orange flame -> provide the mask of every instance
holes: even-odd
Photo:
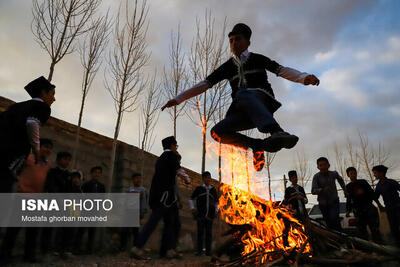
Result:
[[[257,180],[264,180],[261,174],[254,171],[252,164],[247,164],[248,160],[247,156],[251,154],[240,148],[229,146],[223,146],[221,151],[222,163],[222,186],[220,187],[221,195],[219,201],[221,216],[227,223],[235,225],[247,225],[251,228],[240,238],[244,245],[243,256],[253,253],[258,253],[256,258],[252,258],[251,262],[244,261],[243,263],[258,264],[274,260],[273,254],[269,252],[281,251],[285,252],[298,251],[302,248],[302,253],[310,252],[311,248],[307,242],[307,238],[304,227],[297,219],[292,216],[292,212],[272,201],[268,201],[262,198],[267,196],[267,188],[262,187],[257,184]],[[218,155],[218,143],[214,142],[207,142],[208,154],[211,158]],[[218,136],[213,135],[213,139],[219,140]],[[285,227],[290,228],[285,231]],[[285,239],[288,241],[285,245]]]

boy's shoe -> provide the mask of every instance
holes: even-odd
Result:
[[[167,251],[165,257],[168,259],[180,259],[184,256],[180,253],[177,253],[175,250],[171,249]]]
[[[269,137],[265,139],[264,140],[264,147],[265,151],[269,152],[274,153],[282,149],[283,148],[290,149],[294,147],[297,143],[299,139],[297,136],[290,134],[286,132],[277,132],[273,134]]]
[[[264,168],[265,161],[264,150],[260,149],[253,149],[253,161],[254,169],[259,172],[260,171]]]
[[[146,257],[144,251],[142,249],[135,247],[133,247],[130,252],[130,257],[133,258],[140,260],[147,260],[151,258]]]

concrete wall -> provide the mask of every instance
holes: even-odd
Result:
[[[143,177],[143,185],[149,190],[157,156],[143,151],[136,147],[119,141],[117,149],[117,154],[112,191],[117,192],[123,192],[130,184],[130,177],[133,172],[141,172]],[[83,172],[84,178],[89,179],[89,172],[91,167],[99,165],[103,167],[103,177],[101,181],[105,184],[109,171],[109,166],[111,153],[112,139],[83,128],[80,130],[79,146],[75,168]],[[196,241],[196,223],[193,219],[189,208],[188,201],[192,192],[196,186],[202,184],[201,175],[188,169],[185,169],[192,181],[191,185],[187,185],[179,181],[179,185],[180,195],[183,206],[180,212],[182,225],[181,238],[181,247],[188,249],[193,249]],[[41,130],[41,137],[49,138],[53,140],[54,144],[53,154],[50,160],[54,162],[56,153],[62,151],[67,151],[72,153],[75,142],[76,125],[71,124],[53,117],[52,116]],[[160,234],[162,222],[154,233],[146,247],[157,250],[159,248]],[[14,102],[6,98],[0,97],[0,112],[3,111]],[[103,231],[103,242],[112,237],[106,233],[111,231]],[[215,187],[218,181],[213,181]],[[145,222],[149,215],[148,213],[144,220]]]

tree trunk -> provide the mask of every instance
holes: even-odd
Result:
[[[176,106],[172,107],[174,108],[173,123],[174,136],[176,140],[176,132],[177,116],[177,110]]]
[[[118,139],[119,132],[122,114],[122,108],[120,107],[118,114],[117,120],[115,128],[114,136],[113,140],[111,156],[110,163],[110,168],[109,175],[106,187],[107,187],[107,192],[111,192],[112,183],[114,174],[115,162],[116,155],[116,151]]]
[[[73,167],[76,168],[77,168],[77,152],[79,145],[79,141],[81,126],[83,114],[84,107],[86,95],[84,94],[82,98],[81,104],[78,121],[77,130],[75,138],[75,141],[73,153]]]
[[[268,182],[269,196],[269,200],[272,201],[271,188],[271,178],[270,169],[269,158],[270,156],[268,152],[267,154],[267,158],[266,163],[267,161],[267,165],[266,168],[267,166]]]
[[[50,71],[48,77],[48,81],[51,82],[53,76],[55,64],[57,64],[53,61],[52,60],[50,67]]]
[[[202,137],[202,169],[201,167],[202,174],[205,170],[206,153],[206,137],[207,125],[207,121],[204,121]]]

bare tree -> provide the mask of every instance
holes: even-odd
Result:
[[[55,65],[66,55],[72,53],[75,49],[74,42],[76,38],[90,30],[87,24],[95,13],[102,0],[33,0],[33,10],[32,8],[33,18],[31,28],[36,40],[39,44],[49,55],[51,59],[50,68],[48,79],[50,82],[52,79]]]
[[[310,167],[308,163],[306,154],[304,150],[304,149],[300,151],[302,152],[298,152],[296,153],[295,164],[295,168],[297,172],[299,178],[300,184],[303,188],[307,185],[311,178],[311,174]]]
[[[180,25],[178,25],[178,29],[175,35],[173,31],[171,34],[171,42],[169,50],[169,65],[168,70],[164,67],[164,85],[166,97],[168,99],[173,99],[182,92],[186,88],[188,84],[188,80],[186,72],[185,60],[185,56],[182,50],[182,40],[180,30]],[[174,136],[176,139],[177,119],[184,113],[184,109],[187,103],[185,102],[178,106],[174,106],[172,109],[168,109],[168,112],[173,122]]]
[[[159,117],[161,100],[160,93],[161,93],[160,86],[156,81],[156,71],[151,80],[148,84],[147,89],[147,93],[143,102],[141,106],[139,124],[139,136],[140,148],[145,151],[149,151],[154,143],[154,129],[157,123]]]
[[[189,58],[189,69],[191,76],[192,82],[196,83],[203,80],[222,63],[226,56],[226,49],[225,45],[226,17],[221,28],[221,32],[216,31],[215,23],[215,19],[209,10],[206,10],[204,20],[204,27],[203,29],[199,19],[196,20],[196,35],[192,43],[191,52]],[[220,99],[219,90],[226,86],[226,82],[222,82],[200,95],[192,99],[189,103],[192,110],[187,112],[188,116],[196,125],[200,125],[202,129],[202,163],[201,167],[202,173],[205,169],[206,141],[206,135],[210,120],[218,107]],[[194,113],[190,112],[194,109]]]
[[[393,163],[390,160],[390,153],[380,142],[377,148],[372,147],[369,143],[368,136],[363,134],[360,132],[358,133],[359,139],[359,145],[360,149],[358,154],[364,174],[369,177],[372,188],[375,189],[375,180],[372,171],[373,166],[381,164],[385,164],[389,167],[393,167]]]
[[[346,166],[348,166],[347,160],[344,155],[343,151],[339,148],[338,144],[335,142],[333,146],[334,153],[335,155],[336,169],[345,181],[347,181],[346,168]]]
[[[270,170],[273,160],[275,159],[276,153],[274,153],[266,152],[265,163],[265,167],[267,170],[268,180],[269,198],[270,202],[272,200],[271,189],[271,174]]]
[[[93,81],[97,73],[102,62],[101,60],[101,56],[108,41],[109,31],[111,24],[107,14],[103,16],[92,22],[91,30],[87,33],[86,37],[83,42],[79,48],[79,51],[81,60],[81,64],[83,68],[83,76],[81,88],[82,90],[82,94],[81,105],[79,114],[78,123],[76,134],[73,155],[73,166],[77,167],[76,166],[76,156],[77,150],[79,146],[79,138],[83,114],[85,103],[87,97]]]
[[[346,146],[348,158],[348,162],[351,166],[356,168],[358,171],[361,167],[361,163],[359,155],[358,157],[359,151],[359,150],[353,146],[353,144],[349,136],[348,135],[346,142]],[[349,166],[348,166],[346,167],[351,167]]]
[[[217,123],[222,120],[224,119],[229,103],[230,96],[227,91],[225,86],[219,86],[217,87],[219,96],[218,106],[217,110],[213,114],[213,119],[215,123]],[[222,179],[222,145],[220,141],[218,141],[218,171],[219,183],[221,183]],[[246,160],[247,158],[247,151],[246,153]],[[250,131],[248,134],[250,135]],[[249,187],[250,189],[250,184]]]
[[[147,19],[148,9],[146,0],[140,4],[135,0],[131,11],[128,0],[125,1],[125,21],[121,22],[122,11],[120,6],[116,19],[114,34],[114,48],[109,57],[108,63],[111,80],[105,79],[105,86],[114,101],[117,117],[114,134],[113,142],[110,165],[110,171],[107,188],[111,188],[115,162],[117,142],[123,116],[125,112],[131,112],[138,108],[136,104],[139,96],[146,86],[147,80],[143,80],[143,68],[149,60],[149,56],[146,52],[147,43],[146,38],[148,26]]]

